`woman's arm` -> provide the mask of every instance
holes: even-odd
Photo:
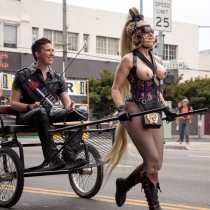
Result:
[[[112,88],[112,96],[115,103],[117,107],[118,107],[124,104],[123,99],[122,101],[121,93],[123,86],[131,68],[132,68],[132,60],[131,55],[127,54],[129,55],[124,56],[117,68],[116,71],[114,81]]]
[[[69,113],[73,111],[72,108],[76,107],[75,106],[74,101],[71,101],[71,100],[67,92],[63,92],[59,94],[59,97],[61,101],[64,106],[67,113]]]
[[[163,107],[169,106],[168,105],[164,99],[163,95],[162,94],[161,92],[160,95],[160,100],[162,104]]]
[[[11,108],[18,111],[27,111],[27,104],[21,103],[20,100],[21,96],[21,92],[18,90],[12,90],[11,93],[11,101],[10,105],[11,103]]]
[[[29,111],[27,108],[28,104],[21,103],[20,100],[22,92],[19,90],[17,90],[13,88],[11,92],[11,102],[10,104],[12,109],[16,110],[17,111]],[[30,110],[38,107],[43,107],[40,104],[40,102],[35,102],[34,104],[30,104],[29,109],[30,107]]]

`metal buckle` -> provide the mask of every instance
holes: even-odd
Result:
[[[147,102],[146,98],[145,100],[144,98],[141,102],[142,104],[146,104]]]

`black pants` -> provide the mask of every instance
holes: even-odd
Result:
[[[59,122],[63,122],[65,117],[66,115],[66,120],[67,122],[71,121],[75,121],[82,120],[82,117],[75,112],[73,112],[67,115],[67,117],[64,109],[58,109],[52,116],[48,114],[46,110],[43,108],[37,108],[25,113],[19,113],[19,114],[16,119],[16,124],[21,125],[28,125],[36,128],[41,141],[44,158],[45,156],[46,158],[49,145],[51,146],[52,152],[57,150],[55,143],[49,140],[51,139],[48,130],[50,130],[50,126],[54,123]],[[84,110],[82,114],[86,117],[86,119],[85,119],[86,121],[88,112]]]

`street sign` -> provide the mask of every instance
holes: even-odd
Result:
[[[153,0],[154,8],[153,6],[153,10],[154,16],[153,14],[154,24],[154,30],[160,31],[171,32],[172,28],[171,23],[171,7],[172,1],[170,0]]]
[[[167,69],[183,69],[184,67],[184,62],[176,62],[174,63],[163,63],[163,66]]]

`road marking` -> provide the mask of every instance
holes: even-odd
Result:
[[[210,156],[203,156],[191,155],[187,155],[190,157],[197,157],[206,158],[210,158]]]
[[[76,198],[76,199],[79,198],[74,192],[63,191],[57,190],[44,189],[40,188],[24,187],[24,192],[39,194],[48,195],[60,196]],[[210,210],[209,208],[196,207],[192,206],[187,206],[178,204],[160,203],[163,210],[181,210],[179,209],[186,210]],[[90,199],[93,200],[102,201],[104,202],[115,203],[115,198],[111,196],[97,195],[94,197]],[[143,206],[147,207],[147,202],[143,200],[131,199],[127,198],[129,199],[126,199],[126,204],[134,206]]]
[[[120,165],[117,165],[117,167],[123,167],[128,168],[132,168],[133,166]]]

